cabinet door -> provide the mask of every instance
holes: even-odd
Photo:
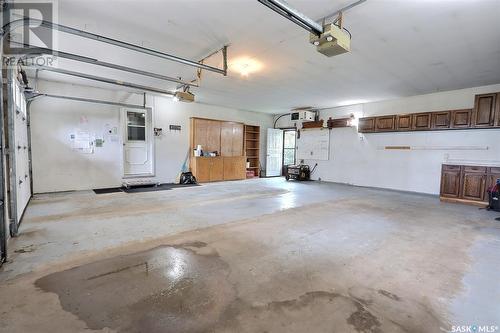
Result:
[[[242,124],[236,123],[234,124],[233,125],[233,129],[232,150],[232,156],[243,156],[244,136],[244,125]]]
[[[221,122],[212,120],[209,120],[208,133],[207,141],[205,145],[204,151],[213,152],[220,152],[221,129]]]
[[[382,132],[391,131],[395,130],[395,116],[382,116],[376,118],[376,131],[378,132]]]
[[[358,131],[362,133],[370,132],[374,132],[375,130],[375,122],[376,118],[374,117],[371,117],[367,118],[360,118],[359,120],[358,127]]]
[[[244,125],[243,124],[230,122],[221,122],[221,156],[243,156]]]
[[[417,114],[413,114],[412,125],[413,130],[430,130],[431,128],[431,113],[419,113]]]
[[[223,180],[223,157],[210,157],[212,158],[207,158],[211,160],[210,170],[210,181],[219,181]]]
[[[233,156],[233,146],[232,142],[233,138],[233,123],[229,122],[222,122],[221,125],[221,148],[220,152],[221,156]]]
[[[224,180],[237,180],[246,178],[246,158],[243,156],[235,156],[233,157],[224,157],[224,177],[223,175]]]
[[[396,129],[399,131],[411,131],[412,127],[412,115],[398,115],[396,118]]]
[[[469,128],[471,123],[471,119],[472,111],[471,109],[465,109],[461,110],[453,110],[452,113],[451,127],[454,128]]]
[[[209,157],[194,157],[193,160],[193,166],[192,171],[198,182],[202,182],[201,183],[210,181],[210,172],[211,162]]]
[[[476,95],[474,108],[473,115],[473,123],[474,127],[490,127],[494,126],[495,117],[496,113],[497,99],[497,93],[493,94]]]
[[[461,198],[469,200],[480,201],[484,201],[485,193],[486,178],[486,174],[474,172],[464,172],[462,180],[462,189]]]
[[[435,129],[446,129],[450,128],[451,118],[451,112],[449,111],[444,111],[440,112],[433,112],[432,115],[432,128]]]
[[[441,186],[440,195],[443,197],[458,198],[460,194],[460,166],[456,166],[456,168],[447,169],[445,165],[443,167],[441,178]]]
[[[194,119],[194,127],[193,144],[193,148],[196,148],[197,145],[201,145],[204,152],[213,152],[215,151],[220,152],[220,140],[221,136],[220,132],[221,130],[219,121],[210,120],[206,119]]]

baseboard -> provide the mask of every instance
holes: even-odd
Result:
[[[456,198],[440,197],[440,200],[443,202],[454,203],[459,203],[464,204],[477,206],[483,208],[485,208],[489,206],[489,203],[485,202],[469,200]]]

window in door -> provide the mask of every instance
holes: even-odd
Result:
[[[285,130],[284,132],[283,157],[283,164],[284,166],[297,164],[296,163],[296,131],[294,130]]]
[[[127,125],[128,141],[146,141],[146,117],[144,112],[127,112]]]

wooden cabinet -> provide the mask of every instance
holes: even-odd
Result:
[[[442,167],[440,196],[441,200],[446,201],[459,202],[473,204],[483,206],[487,206],[488,197],[487,192],[488,187],[496,183],[496,179],[500,178],[500,167],[473,166],[443,165]]]
[[[395,130],[395,116],[391,115],[392,116],[385,116],[377,117],[375,122],[376,126],[376,131],[386,132]]]
[[[451,111],[444,111],[440,112],[433,112],[432,114],[432,118],[431,125],[432,129],[446,129],[450,128],[451,120]]]
[[[431,128],[431,113],[416,113],[418,114],[413,114],[412,123],[412,129],[415,130],[430,130]]]
[[[224,161],[223,162],[223,180],[231,180],[246,179],[246,160],[245,156],[235,156],[233,157],[223,157]]]
[[[452,110],[451,128],[457,129],[464,128],[469,128],[471,123],[472,109],[464,109],[460,110]]]
[[[198,144],[202,146],[203,151],[208,152],[219,152],[220,154],[221,148],[220,144],[221,138],[221,122],[215,120],[201,119],[197,118],[193,118],[192,121],[192,141],[193,139],[192,146],[195,149]]]
[[[240,123],[226,122],[221,122],[221,151],[220,149],[221,156],[243,156],[243,139],[244,125]]]
[[[244,152],[244,124],[235,122],[198,118],[191,118],[191,146],[190,165],[191,171],[200,183],[227,180],[246,179],[246,158]],[[200,144],[204,153],[208,153],[217,152],[217,156],[213,157],[203,156],[194,156],[193,150]]]
[[[410,114],[408,115],[397,115],[396,118],[396,129],[399,131],[410,131],[412,128],[412,115]]]
[[[461,166],[453,166],[443,165],[442,169],[441,184],[441,196],[451,198],[459,198],[460,194],[461,172]]]
[[[358,131],[362,133],[373,132],[375,132],[376,124],[376,118],[374,117],[369,117],[367,118],[360,118],[359,120],[358,127]]]
[[[466,129],[483,128],[496,128],[500,127],[500,92],[477,95],[475,97],[474,109],[465,109],[415,113],[413,114],[406,114],[375,117],[360,118],[358,128],[359,133],[383,132],[400,131],[418,131],[441,130]]]
[[[191,170],[195,176],[198,182],[206,182],[219,181],[223,180],[223,157],[193,157],[191,161]]]
[[[245,156],[224,157],[218,156],[216,157],[192,157],[191,162],[191,170],[195,176],[198,182],[202,183],[229,180],[238,180],[246,178],[246,171],[245,166],[246,160]]]
[[[477,128],[486,127],[492,127],[495,125],[495,121],[497,117],[498,110],[497,103],[497,99],[499,94],[494,93],[488,94],[476,95],[473,113],[473,126]]]
[[[486,177],[486,167],[483,172],[474,170],[466,170],[469,168],[464,166],[464,170],[462,175],[461,196],[462,199],[476,201],[484,201],[485,197]]]

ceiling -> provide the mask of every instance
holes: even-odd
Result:
[[[201,87],[193,89],[199,102],[240,109],[278,114],[299,106],[332,107],[491,84],[500,83],[500,0],[370,0],[348,11],[344,17],[344,24],[352,34],[352,52],[330,58],[316,52],[314,47],[308,43],[307,32],[254,0],[150,0],[146,1],[112,0],[58,0],[58,23],[155,49],[197,61],[213,51],[229,43],[229,63],[243,57],[250,58],[261,63],[262,69],[245,77],[231,69],[227,77],[204,71]],[[128,66],[186,79],[194,78],[194,68],[135,52],[57,32],[58,49]],[[58,65],[63,68],[168,89],[175,89],[175,84],[108,69],[60,59]],[[336,0],[288,0],[290,4],[311,18],[318,19],[354,1]],[[117,89],[117,87],[47,72],[39,74],[41,78]],[[221,66],[221,56],[213,56],[207,64]]]

